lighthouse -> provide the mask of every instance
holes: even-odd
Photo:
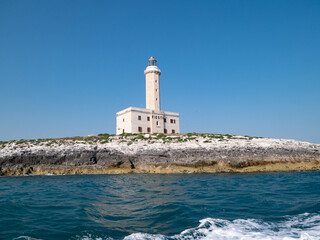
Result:
[[[172,134],[180,132],[179,127],[179,113],[169,112],[161,110],[160,105],[160,79],[161,71],[157,65],[157,61],[154,57],[150,57],[148,64],[144,72],[146,83],[146,108],[144,109],[142,108],[130,107],[121,111],[116,114],[116,134],[131,133],[157,133]]]
[[[160,69],[156,66],[156,60],[154,57],[150,57],[148,61],[148,65],[145,71],[144,72],[146,79],[146,109],[151,109],[155,111],[160,111],[160,77],[161,73]]]

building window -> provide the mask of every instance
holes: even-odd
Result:
[[[125,122],[125,119],[123,117],[123,122]]]
[[[148,127],[147,130],[148,133],[152,132],[151,131],[150,127]]]
[[[158,99],[159,98],[156,98],[156,102]]]
[[[156,93],[158,90],[159,89],[156,89]]]
[[[155,83],[157,83],[157,80],[155,80]]]
[[[173,119],[170,119],[170,123],[173,123]]]
[[[166,123],[166,118],[164,118],[164,122]]]
[[[176,121],[174,118],[174,123],[175,125]]]
[[[124,128],[122,131],[123,135],[125,132]]]
[[[167,129],[164,129],[164,133],[166,134],[167,133]]]
[[[138,120],[141,120],[141,116],[138,116]]]
[[[159,126],[159,121],[158,122],[157,120],[156,125]]]
[[[150,117],[148,115],[147,120],[148,121],[150,121]]]
[[[138,132],[141,133],[142,131],[142,127],[138,127]]]
[[[175,133],[175,131],[176,130],[172,129],[172,133]]]

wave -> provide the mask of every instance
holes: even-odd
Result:
[[[34,238],[27,236],[19,236],[19,237],[12,239],[15,240],[20,240],[18,239],[23,240],[43,240],[41,239]]]
[[[227,220],[211,218],[201,219],[198,227],[187,229],[178,234],[172,236],[168,236],[159,234],[135,233],[125,237],[124,240],[232,240],[297,240],[295,239],[304,240],[316,240],[320,239],[320,214],[313,214],[305,213],[277,222],[270,222],[254,219],[245,219]],[[81,236],[78,235],[76,239],[81,240],[114,240],[110,237],[97,237],[92,234],[88,234]],[[34,240],[32,238],[23,237],[18,239],[26,239]]]
[[[185,230],[179,234],[172,236],[157,235],[142,233],[134,233],[124,238],[124,240],[230,240],[228,239],[237,240],[249,240],[253,239],[278,240],[289,240],[293,239],[308,240],[320,239],[320,214],[310,214],[306,213],[287,219],[287,220],[275,223],[266,222],[254,219],[238,219],[230,221],[221,219],[208,218],[200,220],[200,224],[198,227]]]

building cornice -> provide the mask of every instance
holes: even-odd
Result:
[[[129,112],[138,112],[147,114],[162,115],[178,117],[181,115],[178,113],[162,111],[155,111],[151,109],[139,108],[134,107],[130,107],[128,108],[123,110],[117,113],[116,116],[120,116]]]

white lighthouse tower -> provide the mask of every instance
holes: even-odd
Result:
[[[128,133],[163,133],[167,134],[172,133],[179,133],[179,113],[175,113],[171,112],[161,111],[160,106],[160,80],[161,70],[156,66],[157,61],[154,57],[150,57],[148,61],[148,65],[144,72],[146,79],[146,109],[130,107],[121,111],[116,114],[117,123],[116,132],[117,134]]]
[[[158,62],[152,56],[148,61],[148,66],[144,72],[144,73],[146,77],[146,109],[151,109],[155,111],[160,111],[160,77],[161,73],[160,69],[156,66],[156,62]]]

